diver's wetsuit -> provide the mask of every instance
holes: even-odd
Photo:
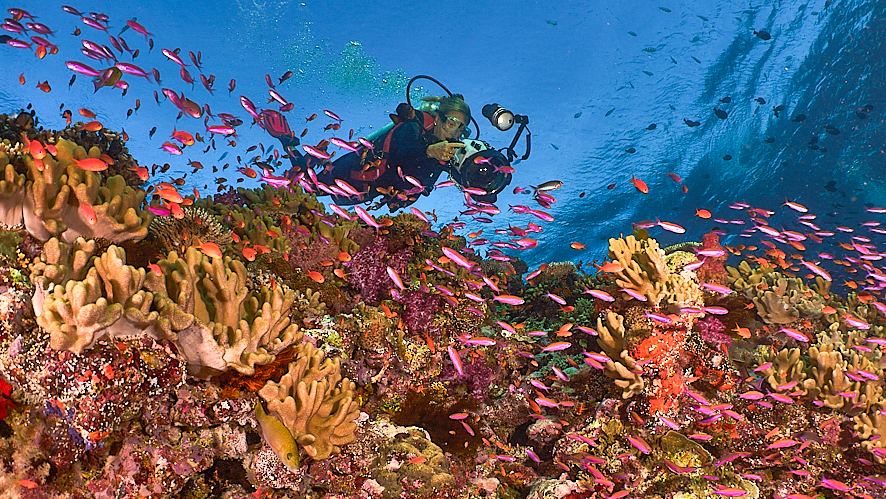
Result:
[[[335,179],[342,179],[358,191],[367,193],[360,197],[350,197],[332,196],[334,203],[341,205],[351,205],[363,202],[380,195],[392,211],[412,204],[421,195],[429,195],[441,173],[448,170],[448,165],[426,155],[426,150],[429,145],[440,141],[432,132],[425,132],[418,120],[411,120],[403,123],[392,131],[393,135],[390,142],[386,167],[381,175],[374,180],[360,180],[360,174],[364,169],[382,151],[387,133],[375,139],[373,150],[368,152],[365,159],[361,160],[362,153],[348,152],[330,164],[326,163],[326,169],[316,172],[317,180],[327,185],[335,186]],[[293,179],[300,173],[305,172],[309,162],[312,166],[318,164],[318,160],[312,157],[302,155],[297,148],[298,140],[285,135],[279,138],[290,157],[293,168],[286,173],[287,177]],[[398,170],[398,165],[404,177],[409,175],[425,186],[424,191],[416,192],[416,186],[402,178]],[[412,189],[413,194],[404,194]]]

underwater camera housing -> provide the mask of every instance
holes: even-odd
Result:
[[[490,194],[499,194],[511,181],[511,173],[501,170],[510,166],[507,158],[500,152],[494,149],[486,142],[476,139],[466,139],[462,141],[466,147],[457,150],[450,162],[450,172],[454,180],[464,187],[481,189]]]

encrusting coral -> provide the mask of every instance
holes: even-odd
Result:
[[[321,460],[341,452],[341,446],[355,440],[356,420],[359,411],[358,404],[354,401],[356,385],[352,381],[341,377],[339,358],[325,358],[325,353],[307,342],[299,344],[295,359],[290,363],[288,372],[277,382],[269,381],[259,390],[259,394],[267,403],[268,411],[286,426],[297,443],[315,460]]]

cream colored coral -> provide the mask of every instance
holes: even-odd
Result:
[[[78,354],[91,345],[100,336],[99,332],[107,328],[122,317],[123,307],[119,304],[111,304],[102,295],[102,283],[95,268],[90,268],[85,279],[81,281],[70,280],[63,285],[56,285],[52,293],[47,296],[43,306],[43,313],[37,317],[38,324],[50,333],[50,346],[57,350],[69,350]]]
[[[299,340],[301,336],[296,325],[290,323],[289,313],[296,296],[290,289],[284,293],[279,287],[273,290],[263,286],[258,292],[248,290],[246,270],[242,262],[227,257],[211,259],[192,246],[181,259],[174,251],[158,263],[163,271],[161,275],[149,274],[144,285],[157,296],[157,308],[160,312],[157,326],[168,336],[175,336],[182,351],[194,368],[203,367],[219,371],[233,368],[246,375],[253,375],[255,366],[272,362],[276,353]],[[200,375],[212,374],[196,371]]]
[[[300,343],[295,360],[289,364],[288,373],[283,376],[279,383],[269,381],[259,390],[259,394],[267,403],[268,411],[282,422],[289,429],[296,441],[313,459],[320,460],[341,452],[341,446],[351,442],[355,439],[356,419],[360,410],[354,399],[356,384],[340,375],[340,359],[326,359],[323,351],[319,350],[310,343]]]
[[[767,360],[772,364],[761,372],[773,390],[794,393],[800,391],[805,395],[807,387],[803,384],[807,381],[807,377],[804,371],[805,367],[805,363],[800,358],[801,352],[799,348],[781,349],[776,356]]]
[[[25,184],[26,180],[25,176],[17,173],[14,168],[8,161],[8,157],[4,153],[0,152],[0,168],[3,174],[0,180],[0,226],[13,227],[22,224],[23,220],[23,211],[25,195]]]
[[[28,171],[21,211],[25,227],[36,238],[44,241],[56,236],[69,243],[81,236],[87,238],[103,238],[115,242],[144,239],[152,214],[141,209],[145,196],[144,191],[133,189],[127,185],[122,176],[112,176],[102,185],[102,177],[95,172],[85,171],[74,165],[74,161],[89,157],[98,158],[100,151],[93,147],[88,154],[82,147],[65,140],[61,140],[55,145],[58,152],[55,157],[48,155],[38,162],[28,154],[22,157]],[[96,222],[92,222],[81,208],[84,204],[95,212]]]
[[[877,410],[867,413],[863,413],[853,418],[855,431],[857,432],[860,438],[860,445],[865,449],[872,453],[876,461],[881,464],[886,464],[886,418],[880,410],[880,407],[876,407]]]
[[[655,240],[650,238],[638,241],[632,234],[624,238],[609,238],[609,257],[615,262],[620,263],[624,270],[615,273],[617,283],[620,287],[630,289],[644,295],[650,304],[656,307],[667,294],[666,287],[669,271],[665,262],[665,255]]]
[[[126,265],[125,250],[112,245],[105,253],[88,259],[90,265],[83,279],[75,279],[76,273],[82,272],[83,260],[94,248],[94,242],[79,239],[76,244],[77,249],[71,257],[71,247],[54,239],[45,245],[50,249],[48,257],[58,265],[35,264],[35,269],[42,269],[44,273],[31,276],[35,284],[51,283],[50,277],[56,278],[64,277],[64,285],[56,284],[43,303],[37,318],[38,324],[49,332],[51,348],[79,353],[105,335],[130,337],[146,334],[163,338],[151,327],[158,317],[157,312],[151,310],[153,295],[144,291],[142,287],[145,277],[145,270]],[[69,268],[67,262],[74,262]],[[47,277],[46,271],[51,271]]]
[[[597,342],[601,349],[611,359],[605,363],[605,374],[615,380],[615,384],[623,390],[622,397],[627,399],[642,392],[645,386],[644,378],[637,371],[636,361],[630,356],[625,347],[625,338],[624,317],[614,312],[608,311],[606,315],[606,325],[599,317],[597,324],[598,337]]]

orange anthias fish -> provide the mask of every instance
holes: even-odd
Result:
[[[206,255],[212,258],[221,258],[222,254],[221,250],[215,243],[209,242],[205,242],[200,245],[195,247]]]
[[[639,179],[636,179],[634,175],[632,174],[631,182],[635,187],[640,192],[645,194],[649,192],[648,187],[645,182]]]
[[[82,129],[88,131],[100,131],[103,127],[103,126],[100,122],[96,121],[91,121],[83,125]]]
[[[90,225],[94,225],[98,222],[96,214],[93,208],[90,204],[86,203],[82,203],[80,207],[80,212],[82,216]]]
[[[696,209],[696,211],[695,215],[699,217],[704,219],[708,219],[711,218],[712,214],[707,210],[703,209]]]
[[[188,146],[192,145],[196,142],[194,138],[188,131],[179,131],[174,129],[172,137],[182,143],[183,145]]]
[[[82,169],[86,171],[91,171],[98,172],[107,170],[108,164],[100,159],[94,158],[85,158],[85,159],[76,161],[75,165]]]

